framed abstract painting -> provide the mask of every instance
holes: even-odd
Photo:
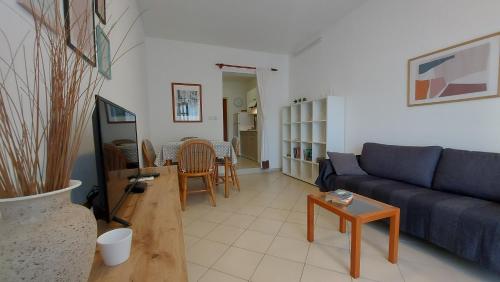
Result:
[[[202,88],[201,84],[179,83],[172,83],[171,87],[172,89],[172,102],[173,122],[203,122],[202,113]]]
[[[64,0],[64,7],[65,23],[67,42],[68,46],[78,55],[94,67],[96,66],[95,34],[94,9],[94,0]]]
[[[407,94],[407,106],[414,106],[463,101],[488,98],[500,97],[499,87],[500,75],[500,32],[482,37],[414,58],[408,61]]]

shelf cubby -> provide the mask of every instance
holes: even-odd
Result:
[[[282,169],[283,173],[307,182],[313,184],[319,173],[319,165],[317,162],[318,158],[327,158],[327,152],[344,152],[344,99],[341,97],[329,96],[317,100],[304,102],[299,104],[294,104],[284,108],[282,112]],[[311,158],[306,157],[305,149],[311,152]],[[300,150],[300,155],[294,156],[294,151]]]

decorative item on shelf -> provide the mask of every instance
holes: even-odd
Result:
[[[203,122],[202,109],[202,84],[182,83],[171,83],[172,95],[172,104],[173,122]]]
[[[499,32],[427,54],[408,60],[407,95],[407,106],[414,106],[479,99],[487,98],[500,97],[499,71],[500,61],[499,55],[500,51],[500,32]]]
[[[31,280],[54,281],[87,281],[95,253],[97,230],[95,218],[89,209],[71,202],[71,191],[80,186],[81,182],[71,178],[82,140],[92,113],[95,96],[100,94],[104,80],[87,62],[92,59],[92,48],[85,49],[86,44],[93,45],[93,1],[65,1],[65,18],[61,13],[60,1],[42,0],[18,1],[32,12],[34,30],[31,37],[26,37],[16,45],[16,49],[5,48],[6,52],[0,59],[0,151],[0,281],[26,281]],[[69,28],[75,25],[65,25],[65,20],[71,20],[77,25],[92,22],[92,28]],[[67,52],[68,39],[65,30],[75,46],[79,46],[76,52]],[[0,45],[13,46],[4,32]],[[20,57],[15,50],[25,50],[28,46],[31,51]],[[114,56],[119,58],[126,54],[118,49]],[[88,42],[82,45],[76,44],[86,38]]]
[[[95,34],[94,7],[94,0],[64,0],[64,13],[66,36],[67,43],[70,48],[74,50],[74,52],[85,59],[91,66],[96,67]]]
[[[305,102],[308,100],[306,98],[302,98],[302,101]]]
[[[111,79],[111,59],[110,42],[108,37],[98,24],[96,28],[97,46],[97,57],[98,71],[105,77],[109,80]]]
[[[312,149],[308,148],[309,149],[304,149],[304,159],[307,161],[312,161]]]
[[[302,158],[301,157],[301,148],[299,145],[298,147],[294,147],[293,150],[293,158],[298,159]]]
[[[292,102],[295,104],[299,103],[298,102],[298,100],[296,99]]]
[[[106,0],[95,0],[95,12],[98,17],[102,23],[103,24],[105,25],[106,23]]]

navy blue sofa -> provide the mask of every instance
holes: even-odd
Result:
[[[322,192],[342,188],[400,208],[401,215],[400,230],[404,232],[426,240],[459,256],[478,263],[500,274],[500,154],[447,149],[435,146],[425,147],[395,146],[371,143],[366,143],[358,159],[360,166],[369,175],[357,176],[337,176],[330,160],[325,160],[320,163],[320,172],[316,182]]]

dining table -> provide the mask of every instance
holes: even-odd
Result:
[[[209,140],[213,145],[218,159],[224,160],[224,194],[226,198],[229,197],[228,180],[228,172],[230,169],[231,162],[235,166],[237,163],[237,156],[233,147],[231,143],[226,141],[214,140]],[[172,142],[167,142],[161,145],[161,147],[155,161],[155,166],[162,166],[166,163],[177,163],[177,156],[180,146],[186,141],[170,141]]]

